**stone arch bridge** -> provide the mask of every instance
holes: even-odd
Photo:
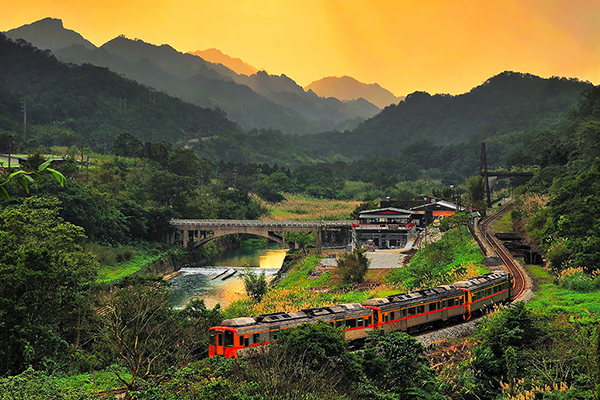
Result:
[[[245,220],[199,219],[173,219],[170,224],[175,228],[175,232],[170,235],[169,242],[174,243],[176,238],[174,234],[179,233],[183,240],[183,246],[192,250],[205,243],[218,237],[230,234],[251,234],[265,237],[286,246],[290,246],[285,242],[284,234],[290,232],[316,232],[316,247],[322,247],[325,236],[335,234],[348,237],[354,221],[279,221]],[[347,240],[344,245],[348,244]]]

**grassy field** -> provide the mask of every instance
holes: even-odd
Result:
[[[344,201],[325,199],[316,199],[307,195],[285,194],[286,200],[280,203],[273,205],[271,209],[271,215],[264,219],[275,220],[346,220],[350,218],[350,213],[361,203],[357,201]]]

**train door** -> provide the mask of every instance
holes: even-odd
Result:
[[[210,330],[209,337],[209,355],[211,356],[220,355],[224,355],[224,334],[222,331]]]

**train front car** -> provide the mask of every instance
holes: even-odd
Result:
[[[463,318],[465,312],[466,294],[464,290],[447,285],[434,288],[380,298],[371,299],[364,302],[363,306],[373,309],[374,315],[377,321],[376,328],[383,329],[387,331],[403,331],[412,332],[443,324],[445,321]]]
[[[467,314],[473,314],[480,313],[496,304],[505,303],[512,300],[514,288],[514,277],[505,271],[497,271],[455,283],[454,286],[464,289],[468,291]]]

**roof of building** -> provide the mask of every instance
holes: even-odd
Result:
[[[412,211],[390,207],[386,207],[388,208],[383,208],[371,210],[366,210],[359,213],[359,218],[371,218],[380,217],[401,216],[405,216],[407,217],[415,213]]]
[[[462,206],[460,206],[460,207],[456,204],[441,200],[435,201],[437,202],[423,204],[419,206],[414,207],[410,210],[421,210],[431,208],[439,209],[441,208],[449,210],[462,211],[466,209]]]

